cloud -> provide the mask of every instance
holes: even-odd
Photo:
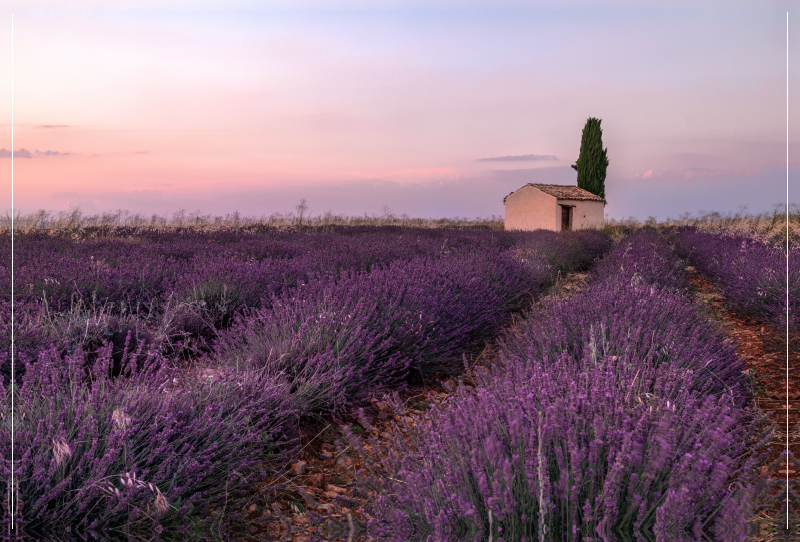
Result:
[[[71,127],[74,125],[40,125],[35,128],[45,129],[64,128]]]
[[[43,152],[41,151],[36,150],[35,152],[36,156],[66,156],[71,154],[72,153],[47,150]]]
[[[558,160],[556,156],[552,155],[541,155],[530,154],[526,155],[507,156],[486,158],[479,159],[476,161],[496,161],[500,162],[513,161],[537,161],[542,160],[551,161]]]
[[[31,152],[23,148],[13,152],[13,155],[18,158],[32,158]],[[12,151],[2,148],[0,151],[0,158],[12,158]]]
[[[50,156],[67,156],[73,153],[63,152],[48,150],[42,151],[35,150],[33,153],[23,148],[14,151],[14,157],[19,158],[45,157]],[[11,158],[12,152],[3,148],[0,151],[0,158]]]
[[[635,179],[657,179],[668,180],[712,179],[725,176],[738,177],[754,173],[750,172],[742,172],[738,175],[734,172],[698,167],[691,167],[679,170],[674,170],[666,168],[658,169],[651,169],[643,173],[637,174],[632,177]]]

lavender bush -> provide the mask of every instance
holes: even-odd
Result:
[[[577,360],[612,356],[626,364],[642,366],[656,366],[666,363],[685,367],[693,372],[692,388],[710,393],[729,392],[741,404],[746,404],[752,398],[745,374],[746,361],[737,355],[734,347],[685,294],[678,290],[651,286],[635,280],[627,281],[618,279],[599,283],[565,300],[555,301],[546,307],[541,315],[522,321],[514,332],[506,333],[501,340],[501,351],[508,358],[524,356],[530,359],[552,360],[566,354]]]
[[[159,254],[156,247],[120,241],[80,243],[40,236],[18,238],[15,244],[15,302],[34,301],[46,304],[49,310],[57,312],[71,309],[78,297],[85,302],[107,307],[107,311],[117,315],[149,311],[163,292],[169,290],[181,266],[179,262]],[[10,296],[10,269],[6,268],[0,277],[4,296]],[[3,253],[10,252],[10,244],[2,243]]]
[[[259,233],[231,231],[169,233],[141,233],[136,238],[112,237],[90,240],[78,240],[35,233],[19,236],[15,245],[15,301],[20,302],[29,299],[47,302],[52,311],[69,310],[76,295],[88,302],[104,305],[111,314],[151,312],[173,292],[190,292],[207,280],[213,282],[225,281],[244,289],[243,298],[253,303],[276,292],[274,287],[295,285],[298,280],[305,281],[314,273],[351,269],[369,271],[373,265],[386,265],[394,261],[409,261],[419,257],[437,258],[447,254],[481,254],[489,250],[504,250],[517,246],[532,250],[566,267],[580,267],[600,255],[610,241],[607,235],[599,232],[572,232],[565,234],[544,231],[528,232],[499,232],[461,229],[383,228],[340,228],[337,232],[293,233],[266,228]],[[10,294],[10,267],[0,267],[0,291]],[[10,238],[4,236],[0,245],[0,262],[10,262]],[[248,282],[261,282],[265,279],[268,284],[248,286]]]
[[[226,259],[222,256],[206,257],[198,255],[191,270],[179,277],[176,295],[179,300],[198,307],[216,329],[226,329],[232,322],[235,316],[247,308],[261,308],[263,300],[268,299],[288,288],[293,288],[309,276],[308,268],[304,267],[302,261],[283,259],[274,259],[239,261]]]
[[[391,445],[397,455],[371,438],[371,446],[380,453],[382,467],[368,461],[373,478],[361,482],[380,493],[370,528],[371,536],[383,540],[501,540],[505,542],[543,540],[576,541],[603,540],[746,540],[745,524],[752,511],[755,490],[753,441],[766,442],[770,436],[757,430],[759,422],[732,405],[729,395],[709,396],[688,391],[692,374],[669,363],[656,367],[639,364],[626,365],[609,357],[575,360],[566,356],[548,362],[526,359],[512,359],[503,373],[485,375],[475,394],[460,386],[445,409],[434,407],[416,427],[394,428]],[[348,441],[365,455],[361,442],[347,430]],[[395,396],[395,408],[402,415],[402,407]],[[730,483],[735,472],[738,482]]]
[[[604,356],[616,356],[624,362],[651,365],[674,363],[693,371],[695,376],[694,389],[712,393],[731,392],[742,405],[752,399],[744,374],[746,362],[737,356],[734,348],[685,294],[686,274],[678,257],[673,254],[666,242],[652,229],[642,229],[620,242],[593,270],[590,288],[563,301],[555,301],[546,307],[543,314],[523,320],[514,332],[505,334],[501,341],[503,353],[509,356],[526,356],[531,359],[554,359],[565,353],[575,359],[582,359],[587,352],[591,359]]]
[[[111,346],[102,350],[88,381],[83,370],[85,359],[79,352],[62,359],[54,349],[41,355],[36,364],[29,364],[21,387],[15,393],[16,478],[19,482],[21,517],[17,531],[36,538],[64,532],[60,539],[89,537],[102,538],[125,534],[144,536],[206,532],[214,519],[210,507],[233,507],[241,503],[261,461],[268,460],[274,446],[290,444],[281,437],[292,415],[285,382],[270,380],[255,372],[232,374],[204,386],[183,382],[180,390],[172,386],[179,373],[168,369],[151,353],[142,367],[137,367],[134,356],[126,356],[124,378],[111,379],[107,374],[113,362]],[[2,406],[3,479],[7,484],[10,469],[9,430],[9,400]],[[13,392],[4,389],[6,399]]]
[[[396,385],[405,380],[410,368],[421,373],[451,374],[461,369],[460,353],[496,333],[505,313],[542,291],[551,269],[542,262],[524,262],[500,252],[494,259],[459,255],[432,260],[400,262],[362,274],[352,272],[315,279],[299,288],[299,292],[272,299],[269,310],[257,310],[239,320],[230,332],[223,334],[216,347],[217,356],[226,363],[282,371],[291,376],[303,409],[313,413],[323,408],[335,413],[386,386]]]
[[[480,254],[492,247],[511,245],[511,239],[491,232],[450,231],[431,234],[415,228],[372,229],[354,236],[327,232],[308,234],[267,230],[256,234],[236,231],[168,233],[142,231],[137,237],[113,236],[96,239],[77,239],[47,235],[41,232],[18,236],[15,248],[15,296],[19,355],[35,360],[40,350],[66,339],[75,347],[75,333],[64,333],[74,322],[88,324],[114,316],[138,329],[146,328],[155,337],[165,355],[191,356],[209,349],[218,329],[224,329],[243,308],[260,308],[262,301],[293,287],[317,273],[326,273],[340,269],[368,269],[371,265],[410,260],[421,255],[434,257],[457,250]],[[0,290],[4,296],[0,310],[4,316],[10,315],[11,267],[3,264],[0,268]],[[10,237],[3,237],[0,243],[0,262],[10,263]],[[0,354],[11,357],[7,347]],[[5,342],[10,346],[10,328]]]
[[[727,301],[735,310],[773,325],[782,327],[786,325],[786,311],[787,279],[786,275],[787,255],[780,248],[747,238],[700,232],[690,227],[676,228],[673,237],[678,253],[687,259],[689,263],[708,276],[721,290]],[[794,331],[798,329],[797,315],[800,308],[800,251],[795,247],[789,254],[788,294],[789,298],[789,325]]]
[[[14,324],[15,352],[15,367],[16,377],[19,378],[24,372],[25,363],[35,361],[41,351],[47,350],[52,346],[55,339],[48,331],[45,325],[46,319],[43,311],[37,305],[29,303],[16,303],[16,316]],[[11,373],[11,340],[12,336],[11,315],[11,303],[7,301],[0,301],[0,376],[4,385],[9,386]]]
[[[573,249],[573,270],[584,271],[589,269],[594,263],[602,258],[607,252],[613,248],[613,240],[606,232],[597,230],[581,230],[577,231],[564,233],[565,240]]]
[[[40,353],[55,347],[62,357],[80,351],[84,352],[87,369],[98,356],[100,348],[107,343],[111,346],[114,363],[110,370],[115,375],[119,374],[125,350],[144,352],[155,340],[154,336],[145,326],[144,322],[134,316],[113,317],[103,312],[89,311],[80,304],[69,311],[55,315],[41,306],[30,302],[16,304],[14,328],[15,344],[15,372],[18,379],[24,375],[26,364],[35,362]],[[10,384],[11,317],[10,303],[0,302],[0,314],[4,317],[0,326],[0,372],[6,385]]]
[[[592,275],[593,281],[616,280],[621,279],[625,280],[632,279],[636,276],[647,284],[655,284],[676,288],[685,288],[687,284],[687,278],[681,261],[671,250],[666,240],[653,228],[642,228],[622,240],[594,269]]]
[[[611,237],[603,232],[592,230],[584,230],[558,233],[546,230],[538,230],[532,233],[526,232],[507,232],[515,241],[514,245],[520,255],[533,253],[544,256],[550,264],[557,272],[584,271],[597,259],[601,257],[613,247]]]

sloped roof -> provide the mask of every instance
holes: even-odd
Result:
[[[577,186],[528,183],[519,189],[517,191],[527,186],[532,186],[550,195],[562,200],[572,200],[605,201],[604,199]],[[503,199],[504,204],[508,196],[516,192],[514,191]]]

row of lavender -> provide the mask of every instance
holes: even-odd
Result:
[[[207,531],[228,512],[239,508],[254,484],[293,453],[298,419],[312,415],[337,415],[389,386],[400,385],[421,372],[454,372],[464,349],[477,347],[499,329],[506,315],[525,306],[551,283],[559,271],[585,267],[610,247],[610,238],[596,231],[562,235],[548,233],[437,232],[401,230],[346,236],[299,236],[297,245],[318,247],[286,257],[247,258],[246,250],[263,255],[274,238],[220,241],[215,245],[188,239],[181,266],[163,254],[183,246],[171,239],[104,242],[82,246],[46,238],[21,240],[20,272],[14,277],[22,301],[16,306],[18,360],[26,363],[13,390],[5,383],[0,448],[3,470],[0,489],[16,503],[0,512],[6,529],[12,514],[17,516],[17,529],[36,539],[59,533],[107,538],[131,534],[175,533],[181,538]],[[214,382],[195,382],[169,358],[164,342],[140,340],[145,333],[156,338],[172,297],[184,295],[182,279],[197,289],[218,279],[224,290],[250,288],[259,295],[235,304],[227,326],[210,321],[213,334],[202,363],[215,364],[224,374]],[[148,310],[124,314],[120,301],[130,300],[114,288],[128,284],[137,268],[151,298]],[[66,304],[67,295],[91,301],[89,317]],[[180,299],[200,317],[208,317],[197,297]],[[11,482],[11,397],[14,405],[14,486]],[[90,326],[105,326],[97,344],[88,339]],[[101,322],[99,304],[118,306]],[[298,270],[268,279],[271,268]],[[18,287],[27,280],[34,285],[27,292]],[[206,260],[190,253],[205,248]],[[31,265],[41,260],[38,276]]]
[[[795,248],[789,252],[787,270],[787,253],[779,247],[744,237],[700,232],[691,227],[680,227],[670,234],[678,253],[709,278],[720,288],[728,303],[742,314],[781,328],[788,325],[795,333],[800,325],[798,315],[800,311],[800,248]]]
[[[552,264],[564,268],[582,264],[571,260],[577,254],[567,246],[577,242],[576,234],[566,236],[544,231],[532,235],[520,232],[493,232],[488,230],[407,228],[387,226],[378,228],[352,228],[337,232],[290,232],[272,229],[259,234],[220,232],[213,233],[153,234],[132,238],[107,238],[80,242],[36,233],[17,238],[14,249],[15,267],[15,301],[22,304],[46,299],[51,311],[70,310],[77,297],[103,305],[111,315],[145,314],[158,309],[168,295],[213,304],[212,290],[226,288],[231,305],[258,306],[262,300],[304,281],[316,274],[347,269],[369,270],[375,265],[447,254],[476,253],[514,248],[535,248],[548,255]],[[3,301],[10,301],[10,243],[7,237],[0,246],[0,289]]]
[[[753,396],[743,373],[746,365],[686,294],[686,272],[665,241],[653,230],[643,230],[623,240],[595,269],[590,288],[564,301],[556,301],[502,339],[497,364],[480,377],[476,392],[459,386],[446,407],[436,407],[415,427],[395,427],[392,444],[397,456],[376,441],[369,442],[384,457],[381,466],[367,459],[370,475],[362,477],[361,486],[381,493],[368,529],[376,539],[402,541],[494,540],[508,542],[543,540],[576,541],[603,540],[745,540],[745,523],[753,514],[753,494],[764,489],[755,472],[756,451],[770,436],[746,408]],[[361,442],[347,429],[348,441],[365,455]],[[404,413],[396,395],[388,399],[400,415]]]
[[[21,368],[55,340],[66,354],[80,347],[94,351],[103,341],[115,342],[118,357],[129,330],[133,332],[132,345],[155,343],[166,356],[192,356],[209,351],[218,331],[229,327],[237,315],[248,309],[269,309],[272,298],[292,292],[312,279],[349,270],[360,272],[412,260],[478,255],[489,260],[507,258],[510,250],[530,250],[547,255],[548,263],[562,270],[587,265],[585,260],[603,248],[604,239],[597,237],[588,251],[574,250],[580,238],[542,232],[532,235],[485,231],[421,229],[388,227],[357,231],[302,233],[271,231],[255,234],[221,232],[210,234],[188,232],[180,235],[153,234],[134,239],[114,238],[80,242],[38,234],[18,237],[14,249],[15,353]],[[2,370],[8,383],[11,299],[11,252],[8,238],[0,246],[0,353]],[[524,304],[524,295],[514,299],[506,298],[516,309]]]

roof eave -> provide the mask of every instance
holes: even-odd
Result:
[[[558,201],[590,201],[601,202],[606,203],[606,200],[602,199],[584,198],[557,198]]]

